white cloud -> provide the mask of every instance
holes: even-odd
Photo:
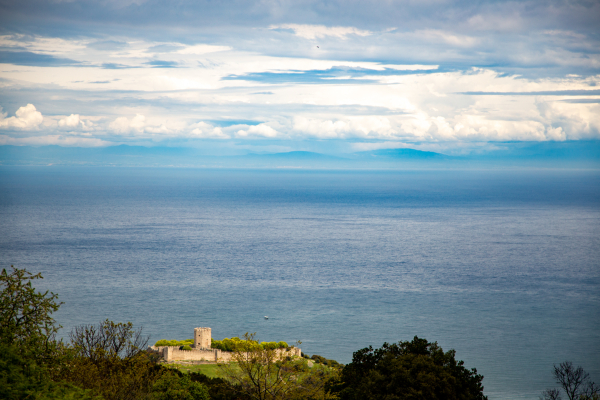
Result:
[[[106,141],[96,138],[84,138],[76,136],[55,135],[51,135],[17,138],[11,137],[7,135],[0,135],[0,145],[21,145],[19,146],[28,145],[33,146],[56,145],[67,147],[99,147],[108,146],[113,143]]]
[[[140,114],[136,114],[131,120],[125,117],[120,117],[114,120],[109,126],[110,129],[116,133],[120,134],[139,133],[143,133],[145,125],[145,116]]]
[[[133,143],[194,138],[222,139],[241,138],[249,145],[253,139],[270,138],[293,141],[307,139],[363,139],[374,149],[377,143],[427,143],[431,144],[513,140],[562,140],[600,138],[600,107],[597,94],[586,96],[561,96],[549,92],[565,90],[598,90],[600,77],[573,70],[571,75],[531,78],[506,74],[499,70],[478,68],[451,71],[424,63],[429,61],[421,58],[419,64],[390,64],[395,58],[370,57],[375,41],[405,41],[417,46],[427,46],[427,40],[436,49],[458,55],[488,39],[467,30],[465,35],[444,29],[426,29],[383,35],[353,28],[287,24],[274,26],[270,29],[289,29],[304,39],[328,38],[351,39],[362,36],[360,43],[332,41],[348,52],[331,54],[331,60],[300,53],[282,55],[257,47],[256,52],[237,51],[227,46],[189,45],[129,40],[127,48],[109,53],[89,47],[79,53],[77,44],[59,43],[65,51],[55,56],[82,60],[89,68],[33,66],[12,66],[2,73],[1,90],[10,102],[20,88],[47,88],[56,85],[72,91],[73,101],[58,91],[49,96],[57,115],[44,116],[30,103],[10,117],[0,112],[0,128],[15,138],[25,135],[21,131],[31,130],[57,139],[59,134]],[[144,64],[153,45],[171,46],[172,50],[159,54],[161,60],[185,63],[186,68],[123,68]],[[545,31],[544,37],[584,40],[569,31]],[[35,40],[36,45],[50,55],[54,41]],[[550,47],[553,57],[572,64],[575,59]],[[234,121],[221,128],[198,120]],[[510,92],[548,92],[552,95],[514,95]],[[269,122],[253,126],[235,122],[246,120]],[[205,68],[207,58],[195,55],[210,53],[211,68]],[[530,53],[533,61],[542,61],[540,54]],[[591,65],[596,62],[593,54],[587,57]],[[286,36],[270,31],[270,37]],[[426,73],[408,71],[430,69]],[[310,43],[304,43],[306,48],[315,49]],[[345,75],[352,81],[338,80]],[[361,59],[382,61],[346,61]],[[114,66],[102,68],[105,62]],[[473,24],[484,23],[474,18]],[[431,64],[441,60],[433,57]],[[22,42],[13,40],[11,46]]]
[[[12,48],[19,50],[25,49],[32,52],[50,54],[64,54],[81,51],[85,48],[85,43],[80,40],[68,40],[50,37],[34,36],[19,34],[14,34],[10,35],[0,35],[0,46]]]
[[[600,139],[600,104],[582,104],[559,101],[545,102],[538,99],[537,106],[547,128],[547,135],[551,137],[559,137],[559,140]]]
[[[237,137],[245,137],[254,136],[272,138],[277,137],[278,133],[275,129],[264,123],[260,123],[262,124],[255,125],[246,130],[239,130],[236,134]]]
[[[470,47],[475,45],[479,43],[479,39],[471,36],[457,34],[445,31],[433,29],[429,29],[427,30],[421,30],[415,32],[415,36],[423,38],[429,41],[437,42],[441,41],[445,43],[453,46],[462,47]]]
[[[24,130],[28,130],[37,129],[43,121],[43,117],[41,113],[37,110],[33,104],[26,104],[28,105],[19,108],[16,112],[14,117],[5,118],[6,114],[0,114],[4,118],[0,120],[0,128],[15,128]]]
[[[231,50],[231,47],[227,46],[220,46],[214,45],[200,44],[198,45],[188,46],[182,49],[177,51],[177,53],[182,54],[186,54],[201,55],[209,53],[219,52]]]
[[[294,118],[293,129],[297,132],[306,135],[321,138],[349,138],[353,137],[372,138],[389,138],[395,136],[395,131],[392,127],[392,123],[388,117],[372,116],[350,117],[334,120],[326,120],[315,118],[308,118],[301,116]]]
[[[307,39],[311,40],[328,36],[344,39],[349,35],[366,36],[372,35],[372,32],[352,27],[329,27],[321,25],[284,24],[280,25],[271,25],[268,29],[289,29],[294,31],[295,35]]]
[[[171,133],[171,130],[164,124],[162,124],[158,126],[149,126],[143,127],[143,131],[153,134],[167,134]]]
[[[215,127],[202,121],[197,123],[190,126],[191,132],[192,137],[200,138],[219,139],[228,139],[231,137],[223,133],[221,127]]]
[[[364,142],[352,143],[350,147],[355,151],[367,151],[383,149],[390,149],[405,148],[410,147],[406,144],[401,142],[393,142],[385,141],[383,142]]]
[[[80,116],[77,114],[71,114],[70,116],[63,118],[58,121],[58,125],[61,127],[67,127],[72,128],[76,127],[80,125]]]

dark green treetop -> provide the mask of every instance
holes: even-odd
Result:
[[[462,361],[456,361],[454,349],[446,352],[435,342],[431,343],[415,336],[413,340],[392,344],[384,343],[382,347],[374,350],[371,346],[357,351],[353,355],[353,361],[342,369],[341,383],[334,389],[342,400],[375,399],[395,400],[406,399],[422,399],[433,400],[437,399],[454,400],[485,400],[482,383],[483,377],[474,369],[468,370]]]

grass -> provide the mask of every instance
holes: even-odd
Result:
[[[215,378],[218,377],[223,378],[219,371],[219,368],[217,364],[196,364],[181,362],[183,363],[177,363],[165,365],[169,368],[176,369],[184,373],[190,373],[192,372],[201,373],[211,378]]]

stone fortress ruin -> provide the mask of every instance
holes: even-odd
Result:
[[[150,346],[149,350],[159,354],[163,357],[166,362],[177,361],[221,362],[227,362],[232,360],[233,356],[233,352],[223,351],[219,349],[211,349],[211,342],[212,336],[210,327],[198,327],[194,329],[194,343],[191,350],[180,350],[180,346]],[[292,347],[287,349],[279,349],[275,350],[281,357],[292,356],[301,356],[301,349],[296,347]]]
[[[211,338],[212,340],[211,332],[211,328],[197,327],[199,328],[194,328],[194,348],[199,349],[211,349]]]

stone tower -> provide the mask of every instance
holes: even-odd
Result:
[[[194,328],[194,347],[197,349],[211,349],[211,328],[202,327]]]

